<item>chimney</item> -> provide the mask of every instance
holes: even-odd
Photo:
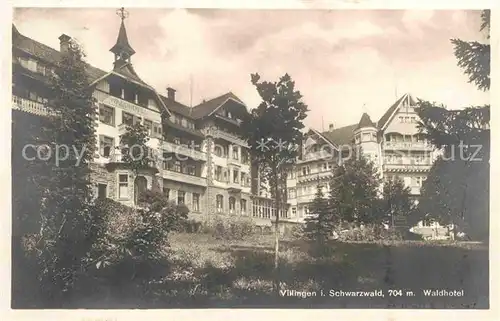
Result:
[[[60,41],[60,52],[67,52],[69,48],[71,40],[71,37],[65,34],[63,34],[58,38]]]
[[[170,87],[167,87],[167,95],[168,99],[174,100],[175,102],[175,94],[176,90]]]
[[[331,123],[329,125],[329,131],[333,131],[334,129],[334,125],[335,124]]]

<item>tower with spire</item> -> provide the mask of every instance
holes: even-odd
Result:
[[[359,122],[354,131],[355,145],[361,148],[362,152],[364,156],[370,158],[379,168],[380,160],[380,146],[378,140],[378,130],[375,123],[371,119],[367,112],[364,112]]]
[[[114,54],[115,64],[120,63],[130,63],[130,59],[133,54],[135,54],[135,50],[131,46],[128,40],[127,34],[125,26],[124,21],[129,15],[127,11],[123,7],[117,10],[117,14],[121,19],[121,23],[116,43],[110,50]]]

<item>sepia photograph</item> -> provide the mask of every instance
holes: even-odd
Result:
[[[490,309],[490,10],[247,9],[14,7],[11,37],[11,175],[12,179],[11,274],[11,309],[206,309],[235,308],[258,309]]]

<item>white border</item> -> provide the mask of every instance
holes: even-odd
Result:
[[[11,190],[10,161],[11,109],[5,107],[10,105],[11,85],[11,30],[12,6],[22,7],[173,7],[263,9],[318,9],[322,8],[337,9],[472,9],[497,8],[499,1],[459,0],[426,0],[414,1],[402,0],[380,1],[361,0],[327,1],[244,0],[234,1],[211,0],[161,1],[145,0],[139,1],[107,1],[104,6],[102,1],[91,0],[83,1],[52,1],[20,0],[13,3],[1,3],[2,50],[1,52],[2,70],[0,82],[2,105],[0,121],[2,122],[0,138],[4,147],[4,152],[0,162],[0,179],[3,189],[0,194],[0,204],[2,208],[2,251],[0,281],[4,286],[1,292],[2,320],[55,320],[59,319],[112,320],[162,320],[170,318],[191,320],[195,319],[206,320],[233,319],[244,320],[254,320],[263,318],[292,320],[309,319],[341,320],[345,319],[374,320],[441,320],[445,319],[482,320],[500,320],[500,315],[497,307],[498,297],[498,280],[496,270],[498,266],[497,229],[500,209],[494,196],[499,194],[498,183],[491,179],[490,216],[491,235],[490,252],[490,310],[325,310],[271,310],[243,309],[177,310],[45,310],[10,310],[10,270]],[[496,144],[498,133],[497,127],[500,102],[500,95],[495,92],[500,89],[496,80],[499,79],[500,67],[499,62],[500,11],[492,10],[491,37],[492,54],[491,67],[492,86],[490,90],[492,110],[492,146],[500,146]],[[500,172],[498,168],[499,159],[497,150],[493,148],[491,158],[491,178],[497,177]]]

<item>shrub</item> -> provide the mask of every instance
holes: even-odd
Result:
[[[251,218],[247,217],[237,216],[232,215],[230,216],[223,216],[225,217],[218,216],[209,221],[205,229],[206,232],[210,232],[216,239],[235,240],[239,240],[243,239],[248,236],[253,234],[254,226],[255,225]]]
[[[378,225],[374,224],[363,226],[357,226],[350,224],[343,228],[339,228],[335,231],[338,237],[337,240],[346,242],[350,241],[363,242],[369,242],[385,240],[402,240],[403,238],[401,232],[395,229],[385,229],[382,225]]]
[[[167,237],[169,232],[179,228],[187,220],[187,209],[183,206],[178,206],[153,192],[147,192],[141,200],[141,207],[137,209],[128,207],[109,199],[96,201],[95,209],[100,215],[94,244],[88,259],[89,266],[94,266],[96,274],[116,284],[125,284],[135,278],[147,279],[151,277],[158,265],[162,265],[166,258]]]

